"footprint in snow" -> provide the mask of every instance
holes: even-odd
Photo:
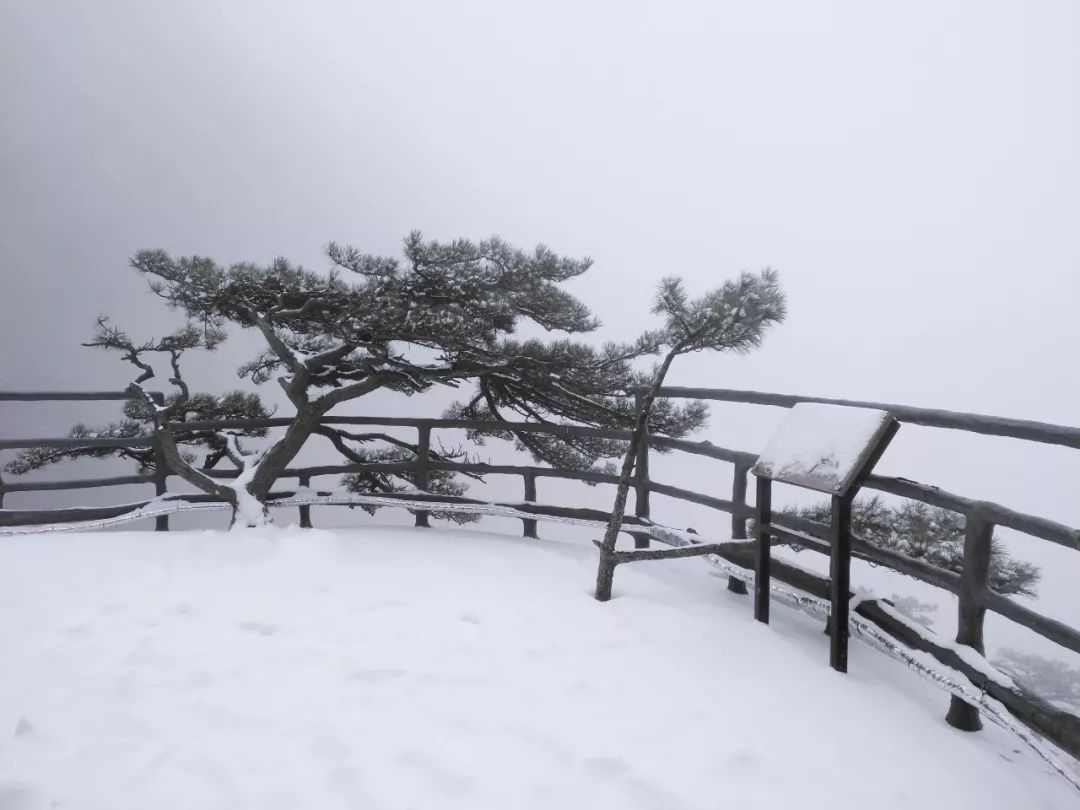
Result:
[[[394,758],[396,763],[408,768],[422,777],[433,787],[444,795],[457,796],[469,795],[475,788],[474,781],[471,777],[457,772],[425,751],[414,749],[406,749],[399,752]]]
[[[375,683],[396,680],[403,678],[407,674],[405,670],[396,668],[378,669],[368,669],[362,668],[350,672],[347,677],[350,681],[359,681],[369,683]]]
[[[36,810],[47,806],[38,793],[29,785],[5,781],[0,783],[0,810]]]
[[[736,771],[740,771],[748,769],[753,769],[757,767],[759,763],[759,757],[757,753],[749,749],[739,748],[730,753],[727,757],[727,761],[733,766]]]
[[[611,777],[621,775],[625,773],[629,770],[628,764],[622,759],[615,757],[589,757],[584,760],[587,766],[592,770],[598,774]]]
[[[238,625],[240,629],[246,632],[264,636],[270,636],[277,632],[277,626],[272,624],[259,622],[243,622]]]
[[[360,611],[378,610],[401,607],[406,603],[396,598],[384,598],[359,604],[356,609]]]

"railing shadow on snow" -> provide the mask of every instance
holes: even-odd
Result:
[[[872,624],[876,632],[931,656],[965,677],[976,692],[951,689],[954,696],[949,718],[971,714],[972,694],[991,697],[1019,720],[1080,760],[1080,719],[1010,681],[985,661],[983,633],[985,613],[990,610],[1073,652],[1080,653],[1080,632],[997,593],[989,586],[988,563],[995,526],[1012,529],[1074,550],[1080,549],[1080,531],[1059,523],[906,479],[872,475],[863,487],[950,510],[965,515],[964,563],[959,574],[855,538],[852,556],[912,577],[958,597],[958,633],[955,645],[903,618],[879,599],[858,599],[852,621]],[[302,526],[311,526],[311,505],[400,506],[415,512],[417,525],[426,526],[431,511],[463,512],[521,518],[525,537],[537,537],[537,521],[556,521],[594,526],[605,525],[610,514],[601,510],[537,503],[537,479],[556,478],[615,485],[619,477],[609,473],[545,467],[435,461],[419,455],[414,462],[326,465],[287,469],[279,480],[296,480],[298,487],[273,493],[270,505],[298,507]],[[730,541],[707,543],[714,560],[727,570],[730,589],[743,594],[753,575],[753,543],[747,540],[747,523],[757,512],[747,501],[748,476],[757,454],[719,447],[710,443],[653,435],[641,449],[634,472],[635,512],[624,519],[623,530],[634,537],[636,552],[625,552],[626,560],[648,559],[651,539],[676,547],[702,543],[703,538],[657,525],[651,519],[651,492],[718,510],[730,516]],[[38,530],[47,526],[92,527],[153,517],[159,530],[168,530],[168,514],[191,508],[221,508],[225,505],[206,495],[168,495],[166,470],[161,465],[155,474],[61,481],[26,482],[0,481],[0,534]],[[786,407],[806,401],[886,410],[901,422],[1070,447],[1080,450],[1080,428],[989,416],[878,403],[732,390],[666,387],[660,396]],[[628,430],[526,423],[493,423],[462,420],[362,416],[323,418],[325,425],[372,425],[416,429],[419,448],[430,447],[432,430],[457,429],[504,433],[508,431],[629,440]],[[679,451],[732,464],[733,482],[728,498],[653,481],[649,472],[650,449]],[[92,488],[153,483],[156,498],[116,506],[42,510],[2,509],[5,493]],[[523,484],[522,502],[495,503],[423,492],[431,472],[440,470],[521,477]],[[420,492],[365,495],[311,489],[313,477],[364,472],[413,472]],[[783,542],[828,555],[828,526],[784,515],[773,515],[772,526]],[[42,447],[134,448],[154,446],[154,438],[98,438],[37,438],[0,440],[0,450]],[[828,599],[829,580],[797,566],[774,561],[774,577],[812,600]],[[0,401],[123,400],[131,396],[126,392],[0,392]],[[281,427],[289,424],[287,417],[183,423],[186,429],[240,429]],[[236,471],[212,471],[220,478],[236,477]]]

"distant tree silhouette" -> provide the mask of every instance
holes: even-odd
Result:
[[[993,662],[995,666],[1008,674],[1022,685],[1047,700],[1076,712],[1080,713],[1080,668],[1072,667],[1060,660],[1048,659],[1036,654],[1007,648],[999,650],[998,658]]]
[[[956,573],[962,572],[966,517],[959,513],[919,502],[905,501],[893,508],[877,496],[855,500],[852,511],[852,531],[854,535],[876,546],[901,553]],[[1040,571],[1034,564],[1012,558],[1005,549],[1004,543],[996,537],[992,540],[990,586],[999,593],[1035,597]],[[781,514],[827,525],[831,519],[831,504],[823,502],[807,507],[791,507],[781,510]]]

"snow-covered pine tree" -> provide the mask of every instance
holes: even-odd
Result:
[[[564,258],[541,246],[528,254],[496,238],[480,241],[428,241],[415,231],[404,240],[404,259],[376,256],[331,243],[326,252],[334,267],[329,274],[313,273],[279,258],[267,267],[244,263],[225,267],[203,257],[174,258],[162,251],[143,251],[131,260],[135,269],[148,277],[153,292],[190,319],[185,336],[206,335],[216,346],[230,324],[260,331],[268,347],[239,371],[258,384],[275,378],[296,411],[282,437],[258,454],[231,453],[244,472],[232,485],[224,486],[185,461],[165,427],[189,396],[174,355],[172,381],[182,389],[173,406],[155,411],[155,427],[168,451],[169,466],[191,484],[234,505],[234,522],[254,525],[267,519],[265,504],[271,486],[311,435],[324,435],[338,447],[379,441],[377,434],[352,434],[318,424],[337,405],[385,388],[409,396],[441,385],[456,387],[472,382],[478,386],[472,396],[452,409],[452,414],[502,423],[519,417],[529,421],[631,427],[635,410],[625,395],[644,378],[634,370],[634,360],[659,350],[662,336],[650,333],[630,345],[607,344],[597,347],[565,337],[552,341],[509,339],[520,321],[527,319],[552,332],[568,335],[592,332],[599,325],[585,304],[559,286],[587,271],[590,260]],[[565,440],[507,432],[537,459],[558,465],[586,466],[619,450],[613,443],[575,438]],[[682,406],[665,403],[651,419],[656,432],[679,437],[703,425],[708,411],[698,403]],[[101,340],[98,345],[119,351],[143,372],[133,385],[137,393],[154,372],[131,341]],[[416,446],[398,448],[415,455]]]
[[[659,285],[653,309],[654,313],[664,316],[665,326],[644,338],[664,349],[663,360],[648,378],[648,384],[639,390],[639,403],[631,440],[625,451],[613,509],[600,549],[595,597],[599,601],[610,600],[616,563],[614,554],[625,511],[626,502],[637,457],[647,430],[653,431],[658,407],[671,401],[656,399],[676,356],[707,350],[745,353],[760,346],[769,328],[782,322],[786,314],[786,301],[775,270],[767,269],[756,274],[745,272],[693,301],[688,297],[681,278],[667,277]]]
[[[965,517],[960,513],[914,501],[904,501],[893,508],[877,496],[857,499],[852,506],[852,534],[873,545],[900,553],[959,574],[963,566],[965,526]],[[1035,597],[1040,569],[1034,564],[1011,557],[1000,538],[994,537],[991,544],[990,587],[1000,594]],[[805,507],[787,507],[779,514],[827,526],[831,519],[831,506],[827,501]]]
[[[64,462],[87,458],[98,459],[121,459],[135,462],[138,474],[151,475],[156,472],[158,460],[152,447],[117,448],[87,445],[71,447],[48,447],[23,450],[4,467],[5,472],[18,476]],[[173,409],[173,420],[178,423],[223,420],[261,419],[271,415],[255,392],[233,391],[219,395],[194,392],[180,405],[181,394],[175,393],[164,399],[163,406]],[[121,438],[150,438],[154,430],[154,411],[143,398],[124,401],[121,418],[102,426],[90,426],[79,422],[69,430],[68,437],[76,439]],[[228,448],[225,433],[218,431],[186,429],[182,425],[173,429],[172,433],[183,457],[203,470],[214,470],[227,456]],[[249,428],[234,431],[238,439],[256,439],[266,437],[266,428]],[[149,352],[151,347],[143,346],[140,351]]]

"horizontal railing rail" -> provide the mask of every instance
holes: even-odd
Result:
[[[18,402],[53,401],[118,401],[132,399],[131,392],[126,391],[86,392],[6,392],[0,391],[0,402],[7,401]],[[152,396],[158,393],[153,391]]]
[[[1080,448],[1080,428],[1026,420],[972,413],[922,408],[889,403],[770,393],[741,390],[667,386],[660,389],[660,396],[668,398],[680,398],[783,407],[788,408],[800,403],[815,403],[874,409],[887,411],[900,422],[938,428],[952,429],[994,436],[1009,437],[1029,441]]]
[[[871,475],[865,484],[865,488],[889,493],[911,500],[919,501],[963,514],[968,517],[980,517],[995,524],[1074,549],[1080,549],[1080,531],[1051,520],[1018,512],[994,502],[973,499],[953,494],[935,487],[902,478],[893,478]]]
[[[2,486],[3,492],[25,492],[70,490],[150,483],[154,483],[155,479],[154,475],[130,475],[126,476],[116,476],[94,479],[83,479],[48,481],[5,481]]]
[[[0,440],[0,450],[9,449],[55,448],[142,448],[152,446],[155,441],[153,437],[119,437],[95,436],[82,438],[62,437],[14,439],[6,439]]]

